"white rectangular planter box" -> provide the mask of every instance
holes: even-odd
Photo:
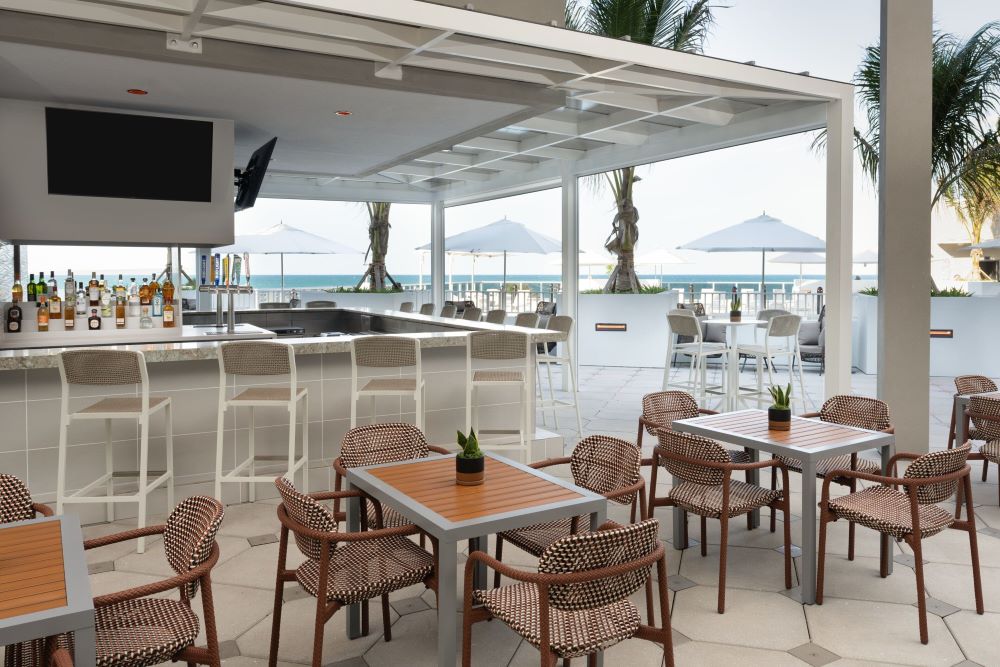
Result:
[[[666,314],[677,306],[677,292],[669,291],[655,294],[580,294],[579,299],[578,335],[579,339],[579,363],[585,365],[648,367],[662,367],[666,356],[667,336]],[[624,325],[625,331],[613,330],[598,331],[598,325]]]

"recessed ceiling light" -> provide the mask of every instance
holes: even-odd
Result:
[[[336,115],[342,117],[346,117],[352,115],[352,112],[347,110],[339,110],[335,112]]]
[[[130,88],[125,92],[132,95],[147,95],[148,91],[143,89],[137,88]]]

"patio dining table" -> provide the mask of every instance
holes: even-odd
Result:
[[[672,430],[706,437],[740,446],[750,451],[754,461],[759,460],[759,451],[797,459],[802,463],[801,546],[800,597],[804,604],[815,604],[817,557],[817,485],[816,466],[820,460],[839,455],[855,453],[871,449],[881,449],[882,474],[889,474],[888,465],[893,453],[895,437],[890,433],[862,429],[793,416],[790,431],[772,431],[768,429],[768,419],[766,410],[744,410],[673,421]],[[675,507],[673,519],[673,544],[676,549],[686,548],[684,525],[686,519],[684,510]],[[888,535],[883,535],[880,544],[880,556],[888,571],[892,572],[891,541]],[[753,527],[759,526],[759,510],[753,517]],[[756,469],[752,473],[752,483],[759,483],[758,475]]]
[[[536,469],[487,452],[484,484],[477,486],[459,486],[455,480],[455,455],[440,456],[347,469],[347,483],[398,512],[438,541],[438,619],[437,654],[439,667],[455,667],[457,657],[458,595],[457,549],[460,542],[468,540],[470,550],[486,551],[488,535],[495,533],[575,516],[590,515],[590,529],[595,529],[606,520],[607,504],[604,497]],[[347,614],[347,633],[352,639],[361,636],[360,605],[352,605]],[[360,530],[360,501],[352,497],[348,504],[348,529],[354,531]],[[473,574],[476,589],[488,588],[485,564]],[[598,653],[598,664],[602,664],[602,656]]]

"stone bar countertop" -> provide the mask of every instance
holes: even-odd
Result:
[[[340,308],[336,310],[349,310],[357,313],[405,321],[412,324],[424,323],[454,330],[444,331],[390,334],[420,339],[422,349],[465,346],[465,337],[470,331],[491,330],[519,331],[528,334],[533,343],[566,341],[564,332],[436,317],[396,311],[361,308]],[[220,342],[227,339],[249,339],[247,335],[226,336],[222,334],[214,335],[209,340],[203,333],[172,342],[161,342],[101,345],[101,348],[141,351],[149,363],[215,359]],[[63,347],[0,350],[0,370],[21,370],[58,367],[58,353],[69,348]],[[284,337],[280,341],[292,345],[296,353],[302,355],[350,352],[351,342],[357,335],[345,334],[331,337]],[[264,335],[271,333],[263,330]]]

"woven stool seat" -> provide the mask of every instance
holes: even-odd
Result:
[[[416,390],[417,386],[417,382],[415,378],[377,378],[369,380],[360,390],[365,392],[372,391],[387,391],[392,392],[407,391],[411,392]]]
[[[886,534],[901,538],[913,533],[910,498],[906,493],[884,486],[870,488],[838,498],[830,500],[829,508],[836,516],[852,521]],[[951,513],[934,504],[922,504],[918,506],[921,538],[936,534],[949,527],[955,519]]]
[[[279,401],[286,402],[290,400],[290,388],[286,386],[284,387],[253,387],[245,389],[236,394],[230,401],[232,402],[249,401]],[[298,388],[296,392],[296,398],[303,396],[307,391],[303,388]]]
[[[721,485],[705,485],[692,482],[682,482],[672,487],[668,497],[685,510],[712,518],[722,517],[723,489]],[[759,508],[765,507],[781,497],[781,492],[730,479],[729,517],[738,516]]]
[[[588,654],[609,647],[633,636],[640,625],[639,613],[630,600],[622,599],[607,605],[571,611],[550,607],[550,644],[554,653],[560,658],[571,658]],[[490,612],[536,648],[541,644],[540,604],[537,585],[527,583],[521,583],[489,590],[478,590],[474,592],[474,600],[483,604]]]
[[[476,371],[473,375],[473,382],[514,382],[519,383],[523,381],[523,374],[519,371],[504,371],[493,370],[489,371]]]
[[[95,613],[97,644],[97,667],[113,667],[123,665],[130,667],[142,667],[170,661],[178,651],[194,644],[199,631],[199,620],[194,611],[180,601],[162,598],[142,598],[134,600],[128,600],[97,609]]]
[[[142,410],[142,399],[137,397],[115,397],[102,399],[78,412],[77,414],[110,413],[126,414],[129,413],[140,413]],[[149,407],[152,411],[168,400],[166,397],[157,397],[151,396],[149,399]]]
[[[432,556],[412,542],[402,537],[389,538],[338,545],[330,556],[327,600],[348,604],[365,601],[399,589],[423,582],[433,569],[434,565]],[[315,560],[308,560],[296,569],[296,579],[313,596],[318,596],[319,586],[320,562]]]

